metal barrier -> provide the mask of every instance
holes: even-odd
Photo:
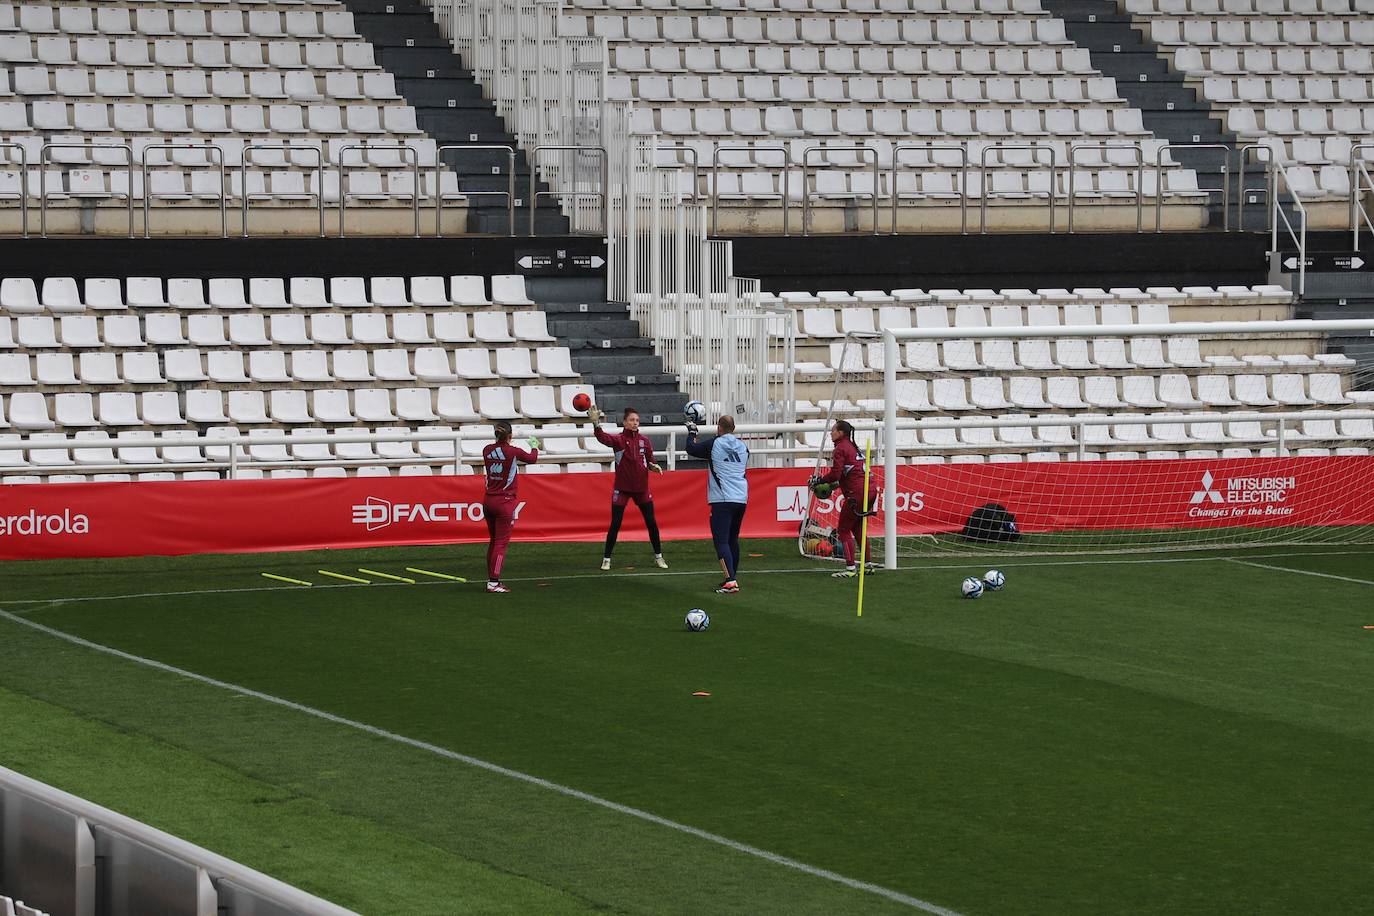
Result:
[[[153,196],[150,192],[148,179],[149,171],[148,150],[184,150],[188,149],[213,153],[212,159],[218,172],[218,196],[221,224],[221,238],[227,238],[227,203],[225,187],[224,154],[221,148],[213,144],[191,144],[164,143],[149,145],[142,150],[140,163],[143,186],[143,238],[150,238],[150,201]]]
[[[1070,146],[1068,157],[1068,181],[1067,190],[1068,202],[1067,231],[1071,234],[1074,230],[1074,219],[1076,199],[1076,175],[1077,155],[1080,150],[1112,150],[1127,151],[1134,154],[1135,176],[1134,182],[1136,206],[1136,232],[1141,232],[1143,228],[1143,201],[1144,153],[1140,145],[1134,145],[1102,143],[1098,144],[1077,144]]]
[[[605,146],[585,146],[562,144],[535,146],[530,152],[529,219],[529,235],[535,235],[535,221],[538,199],[543,196],[561,197],[566,203],[570,198],[575,208],[583,198],[595,198],[601,200],[601,225],[595,230],[598,234],[607,232],[610,222],[608,155]],[[596,153],[600,161],[600,191],[578,191],[574,178],[570,189],[565,187],[564,191],[537,191],[539,154],[548,152],[571,152],[579,156]]]
[[[110,145],[79,141],[46,143],[40,148],[39,174],[40,194],[40,237],[47,238],[47,206],[48,198],[46,165],[50,162],[49,154],[51,149],[118,150],[123,152],[130,185],[126,197],[126,207],[128,214],[127,238],[134,238],[133,182],[134,172],[132,147],[128,144]],[[27,228],[27,214],[25,206],[24,220]],[[140,190],[146,195],[146,186]],[[25,192],[27,195],[27,183],[25,183]]]
[[[898,187],[898,175],[901,168],[901,160],[903,152],[930,151],[939,149],[958,151],[959,157],[958,180],[957,184],[960,209],[960,234],[968,234],[967,197],[965,190],[969,165],[966,145],[961,143],[931,141],[918,143],[903,144],[893,147],[893,163],[891,169],[890,193],[892,197],[891,234],[897,234],[898,204],[902,196]],[[917,200],[930,196],[921,191],[909,197]],[[931,170],[942,164],[935,162],[933,157],[927,157]],[[924,169],[918,167],[913,170],[919,177]]]
[[[0,142],[0,150],[15,149],[19,150],[19,163],[21,226],[21,237],[28,238],[28,200],[29,196],[27,151],[22,144],[7,142]]]
[[[308,141],[288,141],[281,144],[271,143],[248,144],[243,148],[240,169],[240,177],[242,200],[241,237],[249,237],[249,223],[248,216],[251,199],[270,199],[279,196],[271,192],[250,193],[248,186],[248,168],[253,157],[253,153],[258,150],[272,150],[286,154],[293,150],[300,150],[314,153],[316,158],[314,169],[317,176],[317,193],[305,195],[315,197],[318,211],[319,237],[325,237],[325,160],[323,150],[319,144]]]
[[[808,147],[803,151],[802,168],[803,234],[810,235],[810,212],[811,208],[810,165],[812,155],[817,153],[824,154],[835,152],[858,152],[866,157],[871,155],[871,172],[873,183],[871,192],[872,230],[873,236],[879,234],[878,222],[879,200],[882,191],[879,170],[877,151],[867,146],[857,145],[836,147]],[[855,200],[865,195],[853,194]]]
[[[1210,194],[1220,192],[1223,218],[1223,231],[1230,231],[1229,181],[1231,148],[1223,144],[1179,144],[1165,143],[1157,150],[1155,163],[1156,185],[1156,214],[1155,233],[1162,232],[1162,209],[1165,193],[1163,163],[1165,152],[1180,149],[1207,150],[1218,150],[1223,153],[1222,164],[1222,184],[1220,188],[1204,188],[1199,185],[1198,190]]]
[[[1270,172],[1272,182],[1270,194],[1271,208],[1271,256],[1278,256],[1279,220],[1283,221],[1285,230],[1297,247],[1297,257],[1298,277],[1296,293],[1300,298],[1305,290],[1305,278],[1308,216],[1299,196],[1293,187],[1283,163],[1275,163]],[[1286,188],[1298,213],[1299,227],[1295,230],[1290,219],[1283,210],[1280,200],[1280,180]]]
[[[980,156],[980,234],[986,234],[988,230],[987,215],[988,199],[992,196],[1012,196],[1006,192],[991,192],[987,180],[989,168],[988,155],[992,152],[1001,152],[1015,150],[1024,150],[1032,152],[1034,165],[1039,165],[1039,151],[1048,149],[1050,156],[1050,189],[1048,193],[1049,215],[1049,230],[1052,234],[1055,230],[1057,151],[1054,146],[1040,143],[1028,144],[994,144],[984,147]],[[1014,167],[999,164],[996,168],[1005,169]],[[1025,192],[1030,196],[1038,196],[1039,192],[1031,192]],[[967,186],[961,188],[962,194],[967,195]]]
[[[1266,205],[1272,179],[1269,174],[1273,161],[1273,150],[1266,144],[1248,144],[1238,149],[1237,228],[1241,231],[1245,231],[1244,216],[1247,193],[1257,193],[1253,191],[1248,192],[1245,186],[1246,164],[1251,151],[1264,152],[1264,158],[1256,157],[1256,161],[1264,163],[1264,187],[1257,191],[1266,197]]]
[[[409,163],[413,184],[412,206],[413,214],[413,228],[412,237],[418,238],[420,234],[420,217],[419,202],[423,189],[421,185],[417,150],[406,145],[394,146],[380,146],[363,143],[347,145],[337,151],[336,165],[339,187],[339,224],[338,237],[345,238],[345,226],[348,198],[362,196],[348,191],[345,181],[347,171],[350,166],[345,163],[346,154],[358,150],[363,154],[381,151],[404,153],[402,160]],[[324,189],[321,185],[321,197]]]
[[[1362,143],[1351,146],[1349,167],[1350,177],[1350,222],[1352,234],[1352,250],[1359,251],[1361,222],[1370,229],[1371,234],[1374,234],[1374,224],[1365,208],[1360,205],[1359,197],[1362,190],[1374,191],[1374,181],[1367,167],[1365,157],[1358,155],[1361,150],[1374,149],[1374,143]]]
[[[498,144],[453,144],[438,147],[436,151],[436,164],[434,170],[434,178],[436,237],[443,237],[442,225],[443,201],[441,175],[445,166],[442,155],[445,150],[464,151],[489,150],[499,150],[507,152],[507,191],[471,191],[459,188],[465,199],[484,196],[497,196],[504,197],[506,201],[508,220],[508,234],[514,237],[516,225],[515,209],[519,204],[515,196],[516,153],[513,146]]]
[[[684,151],[690,154],[690,168],[693,176],[692,185],[693,190],[691,198],[696,203],[702,196],[700,189],[700,171],[697,151],[695,147],[680,144],[666,146],[660,145],[655,147],[658,152],[677,151]],[[659,165],[658,168],[681,168],[681,162],[671,165]]]
[[[777,152],[782,154],[781,177],[781,200],[783,212],[783,236],[790,236],[790,172],[791,160],[789,150],[784,146],[754,146],[743,144],[735,145],[718,146],[713,149],[711,172],[712,187],[711,192],[711,233],[717,232],[718,218],[720,156],[723,151]],[[759,167],[755,161],[755,171]]]

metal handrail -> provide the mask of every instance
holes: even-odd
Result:
[[[22,144],[10,142],[0,142],[0,150],[9,149],[17,149],[19,153],[21,229],[21,238],[27,238],[29,233],[28,228],[28,199],[29,195],[27,151]]]
[[[263,143],[249,144],[244,147],[240,164],[240,175],[242,199],[241,231],[244,238],[249,237],[248,218],[250,200],[255,198],[270,199],[277,196],[271,192],[250,194],[247,181],[248,167],[254,151],[268,149],[285,152],[297,149],[314,153],[316,157],[315,171],[317,176],[317,193],[313,195],[316,199],[318,212],[319,234],[321,238],[326,237],[324,195],[325,190],[324,173],[325,159],[323,150],[320,144],[309,141],[293,141],[281,143]]]
[[[162,143],[148,145],[141,151],[140,160],[143,185],[143,238],[150,238],[150,198],[148,175],[149,171],[148,150],[170,150],[187,149],[202,150],[213,154],[214,163],[219,173],[218,195],[221,224],[221,238],[227,238],[227,201],[225,186],[224,154],[221,148],[213,144]]]
[[[1267,198],[1272,180],[1268,173],[1272,166],[1274,160],[1272,148],[1268,144],[1256,143],[1244,145],[1238,149],[1237,227],[1240,231],[1244,231],[1244,217],[1247,190],[1245,186],[1246,164],[1249,151],[1264,152],[1264,157],[1256,156],[1256,161],[1264,163],[1264,188],[1259,189]]]
[[[1271,193],[1272,228],[1271,233],[1271,254],[1277,256],[1279,219],[1283,221],[1285,230],[1297,245],[1298,281],[1297,295],[1301,297],[1305,291],[1305,281],[1308,215],[1297,192],[1288,176],[1286,167],[1281,163],[1275,163],[1270,173],[1274,182]],[[1281,178],[1298,212],[1299,226],[1295,232],[1292,223],[1280,204],[1278,183]]]
[[[1360,184],[1359,179],[1362,174],[1365,179],[1364,189],[1374,191],[1374,180],[1368,170],[1365,157],[1357,155],[1362,150],[1369,149],[1374,150],[1374,143],[1361,143],[1351,147],[1349,165],[1350,179],[1350,221],[1352,233],[1352,251],[1359,251],[1360,221],[1364,222],[1374,235],[1374,225],[1368,213],[1359,203]]]
[[[364,143],[346,145],[338,150],[335,162],[335,166],[339,184],[339,223],[338,238],[345,238],[345,226],[348,197],[359,195],[350,194],[345,185],[346,172],[351,167],[344,162],[346,154],[355,150],[364,152],[382,150],[404,153],[403,161],[408,161],[414,184],[412,200],[413,218],[413,237],[420,237],[419,201],[423,190],[421,186],[417,151],[408,145],[392,146],[371,145]],[[324,189],[320,187],[321,195]]]
[[[609,164],[608,150],[603,146],[586,146],[562,144],[534,146],[529,153],[530,170],[529,204],[529,235],[535,235],[535,220],[538,198],[544,196],[572,198],[576,207],[577,201],[584,197],[595,197],[601,200],[602,219],[601,228],[597,231],[603,234],[610,229]],[[579,191],[575,189],[568,191],[549,191],[541,192],[537,190],[539,154],[551,151],[574,152],[580,154],[596,153],[600,158],[601,166],[601,191]]]
[[[1039,150],[1049,149],[1050,158],[1049,229],[1050,234],[1055,232],[1055,226],[1057,151],[1053,145],[1033,142],[1026,144],[994,144],[984,147],[980,155],[980,235],[988,232],[987,214],[988,200],[990,193],[987,178],[989,169],[988,154],[995,151],[1026,150],[1033,153],[1035,165],[1039,164]],[[966,195],[968,188],[964,187],[960,192]],[[1010,168],[1003,164],[996,168]]]
[[[698,152],[695,147],[682,144],[663,146],[655,145],[655,151],[685,151],[690,153],[690,166],[693,177],[693,189],[691,200],[695,203],[701,199],[700,184],[700,171],[698,157]],[[673,165],[659,165],[655,162],[655,167],[667,169],[672,168],[680,168],[681,164]]]
[[[1163,201],[1165,194],[1164,184],[1163,163],[1165,152],[1177,149],[1218,150],[1223,151],[1222,168],[1222,188],[1204,188],[1199,186],[1198,191],[1210,193],[1219,191],[1222,197],[1223,231],[1230,232],[1230,211],[1229,194],[1230,156],[1232,149],[1224,144],[1203,144],[1165,143],[1157,149],[1155,165],[1156,185],[1156,214],[1155,233],[1162,232],[1162,223]]]
[[[130,144],[109,145],[86,142],[56,142],[43,144],[40,149],[39,172],[40,196],[40,237],[47,238],[47,206],[46,165],[50,162],[49,151],[53,149],[95,149],[120,150],[124,152],[130,184],[126,198],[126,207],[128,214],[127,238],[134,238],[133,183],[133,153]],[[146,195],[146,184],[142,191]],[[27,219],[25,207],[25,223]],[[27,194],[27,184],[24,189]]]
[[[1081,150],[1128,150],[1134,154],[1135,167],[1136,233],[1143,232],[1143,198],[1144,152],[1139,144],[1121,144],[1100,143],[1070,145],[1068,157],[1068,184],[1067,188],[1068,204],[1067,231],[1073,234],[1076,193],[1076,175],[1077,153]]]
[[[718,146],[713,149],[711,168],[711,234],[717,233],[718,219],[720,159],[721,151],[778,152],[782,154],[781,176],[782,180],[783,236],[790,236],[790,168],[792,164],[790,152],[786,146],[778,145],[751,146],[747,144]],[[756,171],[758,166],[755,160]]]
[[[519,205],[515,195],[516,152],[513,146],[498,144],[450,144],[437,147],[436,153],[436,163],[434,168],[436,221],[436,237],[443,237],[442,226],[443,199],[441,183],[441,172],[446,167],[443,161],[442,153],[447,150],[464,151],[489,150],[500,150],[507,152],[507,191],[471,191],[459,188],[466,199],[483,196],[500,196],[506,199],[508,222],[508,236],[514,236],[516,225],[515,208]]]
[[[969,161],[966,143],[947,141],[928,141],[930,142],[906,143],[894,146],[892,151],[891,184],[890,189],[892,196],[891,234],[897,234],[898,205],[900,197],[897,187],[897,178],[901,164],[902,152],[939,149],[949,149],[958,151],[960,158],[958,181],[961,224],[960,231],[962,235],[968,233],[967,197],[965,190]],[[923,170],[918,163],[914,171],[919,175]],[[913,195],[913,199],[920,199],[927,195],[921,194]],[[930,165],[933,170],[936,164],[932,161]]]
[[[873,188],[871,196],[872,228],[872,235],[879,235],[878,221],[879,201],[881,189],[877,151],[871,147],[860,145],[835,147],[831,146],[812,146],[803,150],[802,164],[803,235],[810,235],[811,217],[810,161],[813,153],[854,152],[872,156],[871,169]]]

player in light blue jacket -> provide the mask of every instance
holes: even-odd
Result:
[[[686,451],[694,457],[708,460],[708,501],[711,511],[710,522],[714,543],[726,578],[716,590],[720,594],[733,594],[739,591],[736,575],[740,560],[739,535],[748,500],[748,485],[746,474],[749,452],[747,446],[734,435],[735,423],[729,415],[719,417],[716,436],[697,439],[697,426],[689,422]]]

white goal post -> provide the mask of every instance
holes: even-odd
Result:
[[[881,333],[883,360],[883,411],[882,436],[884,479],[882,506],[884,518],[884,566],[896,570],[898,554],[898,465],[899,431],[958,425],[994,426],[993,417],[954,421],[948,415],[926,418],[899,417],[899,369],[902,365],[900,343],[912,341],[983,341],[995,339],[1019,340],[1085,338],[1214,338],[1220,335],[1304,335],[1311,337],[1336,332],[1374,335],[1374,320],[1258,320],[1250,321],[1190,322],[1135,324],[990,327],[959,327],[883,329]],[[1174,422],[1188,423],[1218,418],[1214,412],[1205,414],[1173,416]],[[1064,414],[1059,426],[1081,423],[1071,414]],[[1326,418],[1336,414],[1310,410],[1304,416]],[[1368,416],[1368,412],[1342,411],[1339,416]],[[1251,412],[1224,419],[1254,419]],[[1374,410],[1374,404],[1365,399],[1364,406]],[[1278,418],[1278,414],[1265,414],[1268,419]]]

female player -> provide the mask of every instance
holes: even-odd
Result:
[[[826,474],[811,477],[811,484],[838,483],[844,499],[840,512],[838,531],[846,562],[846,569],[832,574],[836,578],[852,578],[856,576],[856,562],[867,562],[867,541],[857,549],[860,556],[856,561],[856,532],[861,531],[863,517],[873,515],[864,504],[865,459],[853,440],[854,428],[848,421],[837,420],[830,431],[833,444],[832,467]]]
[[[744,442],[734,435],[735,421],[730,415],[719,417],[716,436],[699,439],[695,420],[689,420],[685,450],[691,456],[709,461],[707,492],[713,540],[725,579],[716,590],[719,594],[738,594],[740,589],[736,578],[741,556],[739,537],[748,501],[747,466],[750,452]]]
[[[540,440],[532,436],[527,439],[528,452],[510,443],[513,428],[508,421],[501,420],[494,425],[495,441],[485,446],[482,453],[486,477],[483,507],[489,534],[487,557],[488,580],[486,590],[491,593],[506,593],[510,590],[500,582],[501,571],[513,528],[517,505],[517,479],[519,464],[537,463]]]
[[[611,505],[611,522],[606,536],[601,571],[611,569],[611,559],[628,502],[633,501],[639,510],[648,532],[656,566],[665,569],[669,567],[662,555],[661,542],[649,485],[649,471],[662,474],[662,469],[655,461],[653,446],[647,437],[639,433],[640,419],[638,411],[631,407],[624,410],[621,434],[610,434],[601,429],[602,412],[592,405],[587,411],[597,441],[613,449],[615,474]]]

